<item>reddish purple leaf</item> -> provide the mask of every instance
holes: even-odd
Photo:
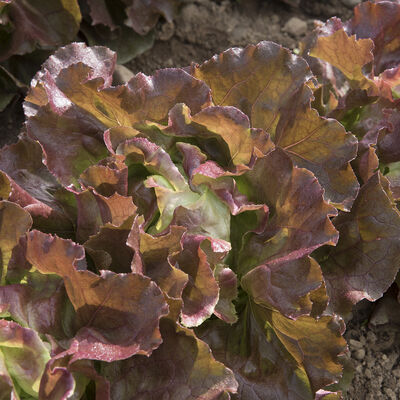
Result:
[[[377,172],[361,189],[350,213],[340,214],[334,221],[334,225],[338,229],[340,237],[337,247],[328,252],[322,266],[332,309],[342,314],[346,314],[350,312],[353,305],[365,298],[370,301],[374,301],[381,297],[393,282],[399,269],[400,261],[400,215],[395,206],[388,188],[388,181]]]
[[[111,381],[111,398],[133,398],[148,399],[161,398],[167,396],[171,399],[184,400],[192,398],[208,400],[217,399],[224,392],[236,393],[237,383],[231,370],[227,368],[221,363],[215,360],[207,344],[197,338],[193,331],[182,327],[169,320],[163,319],[160,325],[161,333],[164,340],[163,344],[148,358],[141,356],[136,356],[124,361],[104,366],[103,370],[105,377]]]
[[[260,204],[268,205],[272,214],[265,229],[262,233],[249,233],[245,238],[239,260],[240,273],[244,274],[254,267],[268,262],[272,264],[287,262],[304,257],[323,245],[335,245],[338,239],[338,234],[328,217],[336,215],[337,211],[323,200],[323,190],[314,176],[307,170],[293,167],[292,162],[282,150],[278,149],[257,160],[253,169],[244,175],[243,184],[259,190],[251,193],[250,200]]]
[[[169,311],[161,291],[150,279],[137,274],[116,274],[109,271],[101,271],[101,277],[86,270],[82,263],[84,259],[84,252],[83,247],[70,241],[44,234],[33,230],[28,236],[27,253],[27,258],[40,272],[45,274],[54,273],[63,277],[69,298],[76,312],[76,321],[80,328],[71,343],[66,353],[72,355],[71,362],[82,359],[91,359],[109,361],[124,359],[136,354],[150,355],[153,350],[158,347],[162,340],[158,329],[159,319]]]

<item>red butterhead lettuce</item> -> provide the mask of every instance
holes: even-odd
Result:
[[[264,42],[241,49],[231,49],[202,64],[183,69],[164,69],[149,76],[139,73],[124,85],[112,86],[115,55],[107,49],[76,43],[58,50],[35,77],[25,102],[27,135],[16,145],[3,149],[0,158],[2,203],[4,207],[3,273],[4,287],[0,292],[1,320],[34,332],[50,351],[40,371],[39,399],[91,396],[100,399],[167,397],[177,399],[309,399],[339,396],[328,387],[341,379],[346,343],[342,336],[345,327],[340,315],[361,298],[376,299],[387,289],[397,273],[399,216],[387,178],[372,170],[373,163],[357,162],[357,140],[338,120],[322,115],[311,105],[317,105],[318,85],[306,61],[272,42]],[[360,47],[353,56],[362,61],[342,78],[375,88],[375,80],[364,76],[364,64],[372,60],[370,43],[341,34],[341,41]],[[27,389],[13,386],[16,372],[1,368],[1,383],[9,392]],[[381,151],[390,159],[391,130],[388,122],[382,129]],[[103,6],[91,16],[113,29]],[[49,311],[42,317],[33,308]]]

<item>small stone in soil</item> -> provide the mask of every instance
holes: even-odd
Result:
[[[367,336],[367,340],[368,342],[373,344],[376,343],[377,339],[377,338],[374,332],[370,331],[368,331]]]
[[[354,352],[354,357],[358,360],[363,360],[365,356],[365,350],[363,349],[359,349]]]
[[[306,22],[296,17],[291,17],[286,23],[283,28],[283,31],[288,33],[293,36],[300,35],[298,36],[304,35],[307,31],[308,27]]]
[[[392,373],[396,378],[400,378],[400,368],[398,368],[394,370],[393,369]]]
[[[160,39],[162,41],[166,41],[170,39],[171,39],[174,34],[175,30],[175,26],[173,22],[167,22],[163,24],[159,32],[158,33],[158,39]]]
[[[396,396],[392,389],[390,388],[385,388],[384,391],[386,395],[387,395],[390,400],[396,400]]]
[[[353,349],[359,349],[363,348],[363,344],[359,341],[354,339],[350,339],[349,342],[350,347]]]

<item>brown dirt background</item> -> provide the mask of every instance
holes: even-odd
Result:
[[[151,74],[158,69],[168,67],[184,67],[193,62],[201,62],[230,47],[243,46],[263,40],[270,40],[294,50],[306,32],[312,29],[316,20],[324,21],[334,15],[346,20],[352,16],[352,6],[359,2],[355,0],[284,0],[289,4],[276,0],[183,0],[180,12],[173,24],[160,21],[156,28],[156,39],[154,48],[125,65],[130,70],[122,69],[119,79],[129,78],[130,74],[140,72]],[[384,399],[395,400],[400,398],[400,306],[393,296],[397,293],[392,292],[374,304],[364,301],[357,305],[353,313],[353,318],[348,322],[345,336],[349,344],[349,353],[354,370],[354,376],[344,397],[345,400],[379,400]],[[22,98],[14,100],[0,116],[0,146],[15,141],[23,123]],[[295,27],[287,22],[295,16],[304,22]]]

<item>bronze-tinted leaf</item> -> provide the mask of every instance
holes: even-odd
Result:
[[[376,2],[364,2],[358,5],[354,10],[354,17],[347,23],[347,29],[358,38],[371,38],[374,43],[374,61],[376,72],[379,73],[386,69],[391,67],[397,63],[400,52],[400,6],[398,2],[382,1]]]
[[[24,327],[28,327],[33,330],[42,335],[49,335],[58,340],[66,339],[66,334],[65,329],[67,324],[65,319],[68,299],[66,295],[64,286],[61,278],[55,275],[44,275],[37,272],[33,272],[28,275],[26,280],[29,282],[22,284],[9,284],[4,286],[0,286],[0,311],[3,316],[9,316]]]
[[[90,67],[90,73],[88,77],[92,79],[98,78],[102,78],[106,87],[110,86],[112,82],[112,76],[116,62],[116,54],[105,47],[89,47],[82,43],[72,43],[59,49],[43,63],[41,70],[35,76],[32,81],[30,89],[24,103],[24,108],[26,116],[30,117],[35,115],[39,107],[44,106],[49,102],[53,111],[59,114],[69,109],[72,105],[71,103],[56,85],[56,79],[62,70],[80,62]]]
[[[33,230],[28,236],[27,251],[27,260],[43,274],[54,273],[63,277],[68,296],[76,312],[76,322],[79,328],[66,353],[72,355],[71,362],[82,359],[90,359],[112,361],[128,358],[134,354],[142,354],[149,355],[162,341],[158,327],[160,318],[169,311],[161,291],[156,284],[146,277],[136,274],[116,274],[109,271],[102,271],[100,276],[93,274],[85,269],[83,247],[70,241],[44,234]]]
[[[289,117],[278,124],[274,140],[276,144],[284,149],[297,166],[307,169],[314,173],[324,190],[324,198],[337,207],[345,210],[349,210],[359,190],[359,185],[349,162],[357,156],[357,141],[356,137],[346,132],[343,126],[336,120],[319,116],[316,110],[308,109],[293,115],[293,118]]]
[[[214,104],[222,106],[235,106],[249,116],[252,127],[265,129],[267,133],[273,132],[281,116],[281,111],[296,96],[300,108],[308,105],[311,94],[308,88],[304,85],[312,76],[307,63],[300,57],[295,56],[284,48],[272,42],[262,42],[257,45],[249,45],[244,49],[236,48],[227,50],[202,64],[193,68],[192,73],[195,77],[204,81],[211,87]]]
[[[107,156],[107,150],[102,140],[102,129],[91,120],[81,115],[74,110],[67,111],[61,116],[51,111],[50,106],[45,106],[33,117],[29,118],[27,125],[28,134],[34,139],[39,141],[43,149],[45,160],[45,164],[49,170],[59,179],[61,183],[67,186],[76,182],[82,172],[88,167],[96,163]]]
[[[294,318],[304,315],[309,315],[312,310],[313,302],[312,293],[321,286],[323,280],[321,270],[317,262],[311,256],[299,259],[287,262],[260,265],[246,274],[241,281],[241,285],[252,298],[255,303],[267,308],[273,307],[287,317]],[[295,287],[292,282],[296,282]]]
[[[8,400],[13,397],[16,397],[16,393],[12,379],[10,376],[8,372],[4,361],[4,357],[0,356],[0,400]],[[0,3],[0,7],[1,9],[1,5]]]
[[[211,88],[214,102],[222,106],[235,106],[249,116],[252,128],[261,128],[270,135],[275,144],[285,149],[296,165],[307,168],[315,174],[325,191],[324,197],[341,208],[349,209],[358,191],[358,183],[349,163],[356,156],[357,144],[356,139],[347,133],[340,124],[335,121],[320,117],[316,111],[310,108],[312,93],[307,84],[312,76],[305,60],[292,54],[287,50],[271,42],[262,42],[255,46],[249,46],[244,49],[231,49],[192,69],[193,75],[205,81]]]
[[[276,310],[263,308],[249,301],[239,316],[239,320],[234,326],[229,326],[218,320],[210,320],[196,330],[197,335],[209,344],[216,359],[232,369],[239,384],[238,395],[232,397],[242,400],[268,400],[272,398],[286,400],[314,400],[315,392],[327,384],[339,380],[342,368],[339,362],[338,355],[345,350],[345,341],[341,336],[340,327],[332,317],[323,317],[318,320],[308,316],[301,317],[296,320],[292,320],[285,317]],[[316,342],[318,351],[314,351]]]
[[[126,245],[127,240],[131,230],[132,225],[135,215],[132,215],[125,220],[122,224],[118,226],[108,223],[100,227],[100,231],[96,234],[90,237],[84,244],[85,249],[92,259],[97,270],[107,269],[117,273],[127,273],[131,271],[131,264],[133,256],[133,252],[131,248]]]
[[[112,364],[104,365],[103,370],[104,376],[111,381],[111,398],[139,398],[145,400],[166,397],[176,400],[199,399],[210,400],[217,399],[224,392],[234,393],[237,389],[237,383],[231,370],[219,362],[215,360],[207,344],[197,338],[193,331],[182,327],[167,319],[163,319],[160,324],[161,333],[164,341],[160,347],[154,351],[151,357],[135,356],[127,360]],[[119,380],[122,375],[126,376],[124,380]]]
[[[116,155],[101,161],[99,164],[88,167],[80,176],[79,181],[84,188],[93,188],[101,195],[108,197],[116,193],[126,197],[128,189],[128,169],[124,162],[124,157]]]
[[[361,189],[350,213],[340,214],[333,222],[339,233],[339,241],[337,247],[327,253],[323,262],[321,262],[332,309],[342,314],[346,314],[351,311],[352,305],[365,298],[371,301],[379,299],[393,282],[399,269],[400,261],[400,215],[394,204],[388,189],[388,181],[377,172]]]
[[[335,245],[338,239],[338,234],[329,218],[337,213],[335,208],[325,202],[323,198],[323,190],[312,173],[304,169],[294,167],[288,156],[280,149],[276,149],[264,157],[257,160],[253,169],[246,174],[237,178],[240,186],[247,187],[249,199],[258,204],[267,204],[270,210],[270,215],[268,223],[262,233],[248,233],[244,238],[238,262],[239,275],[243,275],[253,268],[266,262],[275,263],[286,262],[306,256],[319,247],[326,244]]]
[[[369,88],[371,83],[362,72],[362,67],[373,60],[373,56],[372,51],[374,47],[374,42],[370,39],[356,39],[355,35],[349,37],[343,29],[339,29],[330,35],[318,37],[317,42],[310,52],[310,56],[316,57],[328,62],[337,68],[350,80],[359,81],[360,88],[365,89]]]
[[[23,235],[32,227],[32,219],[29,214],[29,213],[16,204],[4,200],[0,202],[0,218],[1,222],[0,231],[0,278],[1,276],[0,284],[4,286],[6,280],[8,265],[10,261],[13,249],[18,243],[22,235]]]
[[[87,190],[75,194],[77,202],[77,240],[84,243],[89,237],[98,233],[102,225],[109,223],[117,227],[121,225],[131,216],[135,215],[137,209],[130,196],[122,196],[116,193],[108,197],[103,196],[92,190]]]
[[[56,179],[48,170],[42,161],[43,155],[42,149],[37,142],[27,138],[23,138],[16,143],[8,146],[3,147],[0,151],[0,168],[6,175],[8,183],[2,184],[2,190],[7,191],[11,189],[9,195],[6,199],[19,205],[29,212],[33,220],[34,227],[44,231],[51,231],[63,236],[70,235],[73,230],[72,224],[66,212],[72,195],[58,183]]]
[[[214,275],[217,281],[219,288],[219,297],[218,302],[215,308],[214,313],[219,318],[224,321],[231,324],[237,322],[238,318],[236,312],[235,306],[233,302],[237,298],[238,294],[238,283],[236,275],[231,269],[227,266],[223,264],[217,264],[214,271]]]
[[[188,275],[188,282],[183,290],[182,296],[183,302],[183,307],[181,315],[181,321],[186,326],[191,327],[200,325],[203,321],[211,316],[218,301],[219,293],[219,287],[214,277],[207,255],[201,247],[201,243],[208,238],[203,236],[185,235],[183,241],[183,250],[174,258],[175,266]]]
[[[222,106],[207,107],[195,115],[191,116],[190,111],[185,105],[177,105],[170,111],[169,118],[170,122],[169,133],[187,137],[202,138],[215,138],[227,146],[229,150],[228,159],[233,165],[242,164],[248,164],[251,158],[254,144],[252,139],[249,120],[247,116],[234,107]]]
[[[144,267],[143,270],[144,275],[148,276],[157,283],[160,288],[170,297],[175,298],[181,298],[183,290],[187,283],[188,279],[187,274],[172,265],[169,257],[178,253],[182,250],[181,238],[186,230],[182,227],[171,225],[168,234],[153,236],[142,231],[140,233],[140,252]],[[131,234],[129,239],[133,240]]]

